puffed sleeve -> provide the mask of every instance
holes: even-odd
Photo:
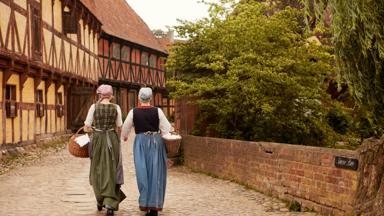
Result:
[[[134,109],[130,110],[126,118],[122,127],[121,137],[123,140],[127,138],[128,138],[129,133],[133,126],[133,110]]]
[[[123,123],[122,120],[122,114],[120,106],[116,104],[117,115],[116,120],[116,125],[117,127],[121,127]]]
[[[92,126],[94,115],[95,109],[95,104],[92,104],[88,111],[86,119],[84,122],[84,125],[90,127]]]
[[[165,115],[162,110],[163,109],[158,108],[159,122],[159,128],[161,132],[162,135],[164,135],[168,134],[171,130],[172,126],[171,125],[167,119]]]

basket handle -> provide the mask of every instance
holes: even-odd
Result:
[[[84,125],[83,127],[79,128],[77,132],[74,134],[76,135],[82,130],[84,129]]]

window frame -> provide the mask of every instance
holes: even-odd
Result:
[[[6,108],[5,106],[6,112],[6,118],[13,118],[17,117],[17,109],[18,111],[17,104],[17,90],[16,85],[8,84],[6,84],[5,91],[5,98]]]
[[[44,94],[43,90],[39,89],[38,88],[35,92],[35,96],[36,112],[36,116],[39,117],[43,117],[45,112],[44,107]]]

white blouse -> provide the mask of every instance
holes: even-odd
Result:
[[[95,104],[92,104],[92,105],[89,109],[85,122],[84,121],[85,126],[91,127],[94,119],[94,113],[96,108]],[[117,114],[116,121],[116,125],[117,127],[121,127],[122,125],[122,118],[121,109],[119,105],[115,104],[114,105],[116,106]]]
[[[162,110],[163,109],[158,108],[159,124],[159,128],[161,132],[162,135],[166,135],[167,134],[171,131],[172,127]],[[122,127],[122,129],[121,138],[124,139],[128,138],[129,133],[132,128],[134,127],[133,122],[133,109],[131,109],[128,114],[126,118]]]

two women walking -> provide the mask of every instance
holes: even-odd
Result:
[[[128,115],[123,125],[121,111],[119,106],[110,102],[113,97],[113,88],[109,85],[102,85],[96,90],[99,97],[99,101],[91,106],[88,112],[85,124],[85,130],[88,132],[93,131],[91,142],[89,147],[91,163],[90,170],[90,183],[93,188],[97,202],[97,209],[101,211],[104,206],[107,210],[107,215],[114,215],[114,211],[118,210],[120,202],[125,199],[125,194],[120,190],[120,186],[124,183],[121,150],[121,139],[127,141],[129,132],[134,128],[136,135],[133,148],[134,161],[138,188],[140,193],[139,200],[139,207],[141,211],[146,211],[146,215],[157,215],[157,212],[162,210],[164,201],[167,171],[167,160],[166,149],[161,136],[170,132],[171,126],[161,109],[151,106],[152,92],[151,88],[141,88],[138,95],[139,101],[139,106],[129,111]]]

